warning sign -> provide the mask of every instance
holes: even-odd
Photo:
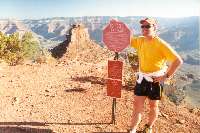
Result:
[[[121,97],[122,80],[122,73],[123,63],[122,61],[114,60],[109,60],[108,63],[108,72],[107,87],[107,95],[112,97],[119,98]]]
[[[111,20],[109,24],[103,29],[103,41],[108,48],[110,50],[115,52],[119,52],[126,48],[130,43],[130,37],[131,33],[128,27],[122,22],[114,20]]]
[[[122,81],[121,80],[109,79],[107,81],[107,96],[115,97],[116,98],[120,98],[121,96]]]
[[[117,79],[122,80],[122,72],[123,62],[121,61],[113,60],[109,60],[108,63],[108,78]]]

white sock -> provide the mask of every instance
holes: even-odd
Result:
[[[136,133],[136,129],[131,129],[130,133]]]

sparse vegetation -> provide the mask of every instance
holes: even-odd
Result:
[[[35,59],[35,58],[37,55],[40,49],[39,44],[39,42],[35,39],[34,38],[32,34],[33,33],[28,32],[23,35],[21,40],[22,50],[23,57],[29,59]]]
[[[39,42],[36,41],[33,36],[32,33],[28,32],[26,32],[20,39],[20,35],[17,32],[10,35],[6,35],[0,32],[0,58],[4,60],[11,65],[15,65],[19,64],[23,62],[23,60],[28,59],[33,59],[37,56],[39,49],[40,51]]]
[[[36,62],[41,64],[42,63],[52,62],[56,61],[56,59],[52,57],[51,52],[48,51],[48,49],[43,48],[41,49],[40,50],[34,60]]]

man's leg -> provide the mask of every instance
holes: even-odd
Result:
[[[143,110],[144,104],[146,97],[147,96],[135,96],[134,99],[134,110],[132,114],[131,125],[132,130],[136,131],[136,129],[141,120],[141,114]]]
[[[150,111],[149,114],[149,120],[148,124],[151,129],[156,120],[158,116],[159,110],[159,106],[158,108],[159,102],[159,100],[149,100]]]

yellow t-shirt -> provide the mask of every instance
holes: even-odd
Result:
[[[147,40],[144,36],[139,36],[141,37],[135,37],[131,38],[131,47],[135,48],[137,51],[139,59],[139,63],[140,71],[142,72],[149,73],[154,72],[160,70],[166,65],[166,61],[172,62],[173,61],[177,58],[176,56],[176,52],[171,48],[169,44],[158,37],[157,36],[155,37],[151,40]]]

